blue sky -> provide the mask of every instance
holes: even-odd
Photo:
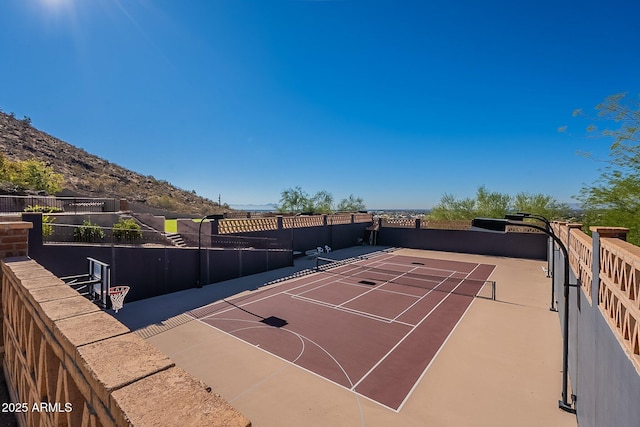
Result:
[[[585,120],[571,116],[577,107],[589,112],[610,93],[640,93],[640,2],[630,1],[440,1],[150,0],[3,0],[0,4],[0,109],[31,118],[34,126],[112,162],[210,198],[234,205],[279,202],[281,190],[300,185],[307,193],[328,190],[337,201],[351,194],[362,197],[369,208],[422,208],[434,206],[445,192],[461,198],[473,196],[481,184],[490,190],[514,194],[521,192],[550,194],[560,201],[572,202],[582,186],[596,180],[600,164],[575,153],[582,150],[604,158],[610,141],[584,138]]]

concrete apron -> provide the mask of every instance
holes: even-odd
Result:
[[[547,262],[418,250],[402,249],[394,253],[422,257],[498,265],[491,278],[497,281],[497,301],[476,299],[438,354],[399,412],[393,411],[303,369],[185,315],[162,321],[167,327],[152,325],[138,332],[174,360],[176,364],[208,384],[253,422],[254,426],[458,426],[577,426],[576,416],[558,410],[561,387],[561,331],[557,313],[549,311],[550,283],[542,269]],[[167,305],[161,298],[130,304],[129,312],[154,310],[154,305]],[[252,280],[259,285],[261,275],[255,275]],[[202,300],[202,306],[213,301]]]

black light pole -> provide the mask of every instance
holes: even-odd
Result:
[[[292,261],[292,266],[294,265],[293,262],[294,256],[293,258],[294,248],[294,234],[295,222],[295,218],[301,215],[312,215],[313,213],[314,212],[310,212],[304,211],[306,212],[299,212],[294,215],[293,215],[292,219],[291,228],[291,241]]]
[[[303,213],[300,212],[298,213],[297,213],[292,216],[291,227],[291,243],[292,259],[291,264],[293,267],[294,263],[294,253],[295,251],[294,246],[295,240],[294,242],[294,238],[295,218]]]
[[[205,215],[200,221],[198,229],[198,246],[197,261],[197,265],[198,279],[196,285],[197,288],[202,288],[201,261],[201,231],[202,223],[206,220],[215,219],[219,217],[219,215]]]
[[[569,284],[569,263],[568,252],[565,246],[557,236],[544,228],[536,225],[519,221],[514,221],[507,219],[477,218],[472,221],[472,227],[478,229],[487,230],[505,233],[507,225],[528,226],[540,230],[552,238],[557,243],[564,255],[564,313],[563,348],[563,368],[562,391],[562,400],[559,401],[559,408],[567,412],[576,414],[576,410],[573,406],[573,403],[568,403],[568,370],[569,318],[569,291],[571,286],[578,286]],[[575,403],[575,397],[573,399]]]
[[[520,212],[510,215],[505,215],[505,219],[512,220],[521,221],[525,218],[531,218],[539,220],[545,223],[547,234],[555,236],[555,234],[548,219],[541,215]],[[550,255],[548,254],[548,258],[547,277],[552,277],[551,288],[551,300],[550,311],[557,311],[555,296],[555,287],[554,272],[555,268],[554,251],[553,247]]]
[[[551,226],[550,222],[547,218],[543,216],[538,214],[534,214],[523,212],[517,212],[517,215],[521,215],[526,218],[531,218],[536,219],[545,223],[547,229],[550,233],[555,234]],[[547,277],[553,277],[549,276],[549,272],[553,273],[553,255],[548,260],[548,273]],[[553,301],[552,303],[552,310],[553,308]]]

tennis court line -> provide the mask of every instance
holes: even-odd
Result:
[[[462,321],[465,316],[475,302],[477,298],[472,298],[471,303],[467,307],[456,323],[440,346],[427,365],[421,374],[405,397],[399,406],[397,412],[401,411],[404,405],[408,400],[424,377],[431,366],[435,361],[439,354],[443,349],[448,341],[452,336],[454,332]],[[487,280],[492,276],[496,268],[495,265],[491,272],[487,278]]]
[[[326,381],[338,387],[355,395],[362,420],[362,409],[360,403],[359,398],[364,398],[387,409],[393,410],[393,409],[373,399],[359,393],[335,381],[321,375],[305,367],[292,362],[274,353],[264,349],[230,333],[207,323],[201,319],[195,318],[195,320],[210,328],[211,328],[244,344],[252,347],[268,355],[284,362],[287,366],[272,373],[269,376],[258,383],[254,384],[251,388],[244,391],[243,394],[274,377],[288,367],[293,367],[304,371],[324,381]],[[307,338],[303,335],[298,334],[293,331],[287,331],[302,337]],[[239,395],[232,399],[234,400],[238,399]],[[319,348],[326,352],[320,345]],[[315,344],[312,340],[307,340],[311,342]],[[352,380],[348,382],[352,384]]]
[[[401,403],[397,410],[398,414],[401,411],[404,405],[409,398],[422,380],[428,370],[435,361],[439,354],[443,349],[450,338],[464,317],[475,301],[475,297],[458,320],[438,349],[414,384]]]
[[[404,314],[413,307],[433,292],[447,280],[455,273],[453,271],[450,276],[444,279],[439,283],[432,289],[431,289],[425,294],[408,307],[394,318],[394,321],[397,321],[398,318]]]
[[[295,362],[304,354],[305,346],[304,340],[298,337],[300,339],[302,348],[300,353],[290,364],[286,364],[281,368],[273,372],[265,378],[255,383],[232,398],[228,399],[229,403],[233,403],[233,401],[238,399],[270,380],[277,375],[278,375],[291,366],[291,363],[295,366]],[[244,343],[248,343],[246,341],[242,340]],[[213,327],[212,325],[208,325],[206,326]],[[255,346],[256,348],[260,348],[259,346]],[[216,329],[220,330],[214,327]]]
[[[382,319],[387,319],[391,322],[395,322],[407,325],[417,326],[396,320],[408,311],[423,299],[434,291],[447,280],[452,278],[456,274],[466,274],[466,278],[458,279],[464,281],[480,264],[475,264],[474,268],[468,273],[455,270],[434,269],[426,267],[431,270],[436,270],[449,273],[449,275],[438,282],[436,280],[424,279],[417,279],[436,284],[431,288],[424,288],[427,292],[421,296],[392,291],[383,289],[384,285],[391,284],[402,286],[411,286],[393,282],[397,279],[425,267],[415,266],[408,271],[400,272],[401,271],[386,270],[390,273],[380,272],[375,272],[380,274],[392,276],[388,279],[377,285],[372,287],[367,291],[337,305],[326,304],[335,308],[358,311],[344,306],[349,303],[357,300],[367,294],[376,291],[385,291],[416,298],[416,300],[396,316],[392,319],[380,316]],[[361,272],[364,274],[374,268],[383,268],[388,264],[407,267],[407,264],[400,264],[384,262],[380,262],[379,266],[375,267],[368,265],[361,265],[360,268],[353,268],[348,270],[344,273],[336,273],[329,271],[322,271],[337,275],[348,274],[353,271]],[[348,277],[358,278],[358,274]],[[369,313],[372,316],[378,316],[373,314]],[[364,268],[368,268],[363,271],[361,271]],[[328,283],[322,286],[326,286],[330,283]],[[341,282],[338,278],[337,282]]]
[[[416,325],[388,318],[367,312],[349,308],[329,303],[323,301],[297,295],[293,294],[286,294],[295,299],[314,304],[327,308],[338,310],[343,312],[378,321],[389,324],[394,323],[405,325],[412,328]]]
[[[334,384],[342,388],[351,392],[356,395],[356,400],[360,397],[364,398],[374,403],[397,413],[401,410],[404,404],[408,399],[423,377],[427,369],[433,362],[457,326],[461,321],[463,317],[469,309],[469,305],[447,336],[433,357],[429,362],[427,366],[420,376],[416,378],[411,389],[402,401],[401,406],[396,409],[390,407],[374,399],[362,394],[354,389],[368,376],[369,376],[373,368],[368,372],[350,389],[328,378],[288,360],[283,358],[272,352],[264,349],[247,341],[207,323],[199,318],[195,318],[211,328],[212,327],[225,334],[232,336],[242,342],[251,345],[256,348],[258,348],[268,354],[295,366],[324,380]],[[338,308],[334,305],[314,300],[307,297],[300,297],[296,295],[292,295],[285,291],[281,291],[252,301],[250,301],[242,305],[246,306],[255,302],[262,301],[272,297],[284,294],[301,299],[312,300],[309,302],[316,303],[329,308],[333,308],[348,312],[352,314],[361,315],[358,313],[353,313],[357,310],[342,308]],[[409,336],[415,331],[416,327],[426,320],[430,314],[448,298],[451,294],[447,294],[428,314],[423,317],[417,325],[413,325],[405,323],[404,324],[412,329],[403,337],[396,344],[385,356],[376,363],[376,367],[378,365],[389,355]],[[471,272],[467,273],[467,277],[459,279],[459,282],[451,292],[454,292],[468,277],[472,273],[481,265],[477,264]],[[290,290],[296,290],[322,280],[321,279],[290,288]],[[335,283],[339,283],[351,285],[356,285],[349,283],[344,283],[339,280],[335,280],[322,286]],[[331,356],[328,352],[316,343],[309,339],[309,341]],[[371,316],[378,317],[375,315],[371,315],[371,313],[364,313],[363,317],[373,318]],[[289,332],[301,337],[299,333],[282,328]],[[245,295],[243,297],[249,298],[253,295]],[[352,385],[352,382],[347,375],[346,377]],[[212,317],[216,314],[213,314],[205,317]],[[490,276],[492,275],[495,269],[494,267]],[[416,295],[408,295],[418,298]],[[232,320],[240,320],[238,319],[229,319]],[[249,328],[240,328],[243,329],[251,329]],[[252,388],[256,386],[255,384]]]
[[[354,297],[339,304],[335,304],[309,297],[303,296],[304,293],[319,289],[337,283],[355,286],[365,286],[344,282],[339,278],[331,282],[328,282],[308,290],[300,294],[295,294],[285,291],[282,293],[293,298],[325,307],[338,310],[385,323],[396,323],[408,326],[412,328],[417,327],[420,322],[416,325],[407,322],[399,321],[398,318],[404,314],[426,297],[433,292],[447,280],[452,278],[453,274],[464,273],[454,270],[450,270],[438,269],[449,272],[449,276],[445,277],[432,288],[425,288],[426,293],[421,296],[392,291],[383,289],[382,287],[407,274],[411,273],[420,268],[419,266],[415,266],[411,270],[397,274],[393,272],[387,273],[391,278],[373,287],[367,285],[368,290]],[[381,291],[393,293],[410,297],[415,299],[415,301],[393,318],[386,317],[344,306],[349,303],[358,300],[362,296],[375,291]],[[460,282],[451,292],[455,291],[466,278],[458,279]],[[359,271],[364,267],[369,266],[361,266],[361,268],[351,269],[349,271]],[[337,275],[342,275],[339,273],[333,273],[329,271],[323,271],[321,272]],[[476,264],[474,268],[471,272],[466,273],[467,276],[480,265]],[[436,280],[429,280],[425,279],[425,281],[436,283]],[[350,277],[358,278],[356,276],[345,276]],[[362,273],[365,273],[370,270],[366,270]]]
[[[387,264],[397,266],[406,266],[409,264],[397,262],[393,262],[394,258],[404,256],[402,255],[390,255],[388,260],[375,260],[370,264],[376,264],[380,263],[383,264]],[[455,270],[433,267],[425,265],[415,265],[416,268],[421,269],[427,269],[437,271],[449,272]],[[459,263],[472,265],[475,263],[467,262],[457,262]],[[458,271],[461,273],[467,274],[470,272],[462,271]],[[425,260],[431,261],[434,259],[429,259],[425,258]],[[475,267],[470,270],[473,271]]]
[[[367,294],[381,289],[385,285],[391,283],[395,280],[413,271],[415,269],[411,269],[409,272],[405,272],[394,276],[390,279],[383,282],[373,287],[368,291],[340,304],[341,306],[350,302],[354,301]],[[416,304],[427,295],[431,293],[432,291],[443,283],[445,279],[437,284],[434,288],[430,290],[424,295],[420,297],[413,295],[416,299],[409,307],[404,310],[401,314],[405,312]],[[397,316],[391,321],[394,321],[399,317]],[[398,323],[403,323],[402,321]]]
[[[222,314],[232,310],[238,307],[242,307],[274,297],[285,293],[289,291],[298,289],[315,283],[324,280],[325,278],[321,277],[316,280],[285,290],[280,290],[272,294],[270,294],[258,299],[252,299],[244,304],[236,304],[222,310],[198,318],[204,319],[218,314]],[[205,306],[201,307],[195,310],[200,310],[219,303],[224,305],[224,303],[228,304],[238,299],[249,299],[255,295],[249,294],[241,295],[234,298],[229,298],[228,301],[224,299],[216,301]],[[261,291],[266,292],[276,290],[276,288],[272,288]],[[298,280],[302,278],[292,279],[290,280]],[[287,282],[283,282],[284,285]]]
[[[453,289],[451,293],[447,293],[445,297],[436,304],[422,319],[383,356],[370,370],[363,375],[353,388],[357,388],[357,386],[375,370],[386,358],[395,351],[400,344],[404,341],[414,332],[416,328],[424,322],[443,302],[447,300],[452,293],[458,287],[463,283],[464,279],[461,279],[459,284]],[[467,277],[480,266],[478,263],[473,270],[467,274]],[[394,411],[399,412],[399,411],[394,409]]]

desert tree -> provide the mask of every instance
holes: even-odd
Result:
[[[594,108],[598,114],[594,117],[590,117],[581,110],[576,110],[573,115],[588,117],[592,122],[587,128],[587,133],[598,140],[605,139],[609,145],[608,157],[604,161],[604,167],[600,169],[600,175],[595,182],[583,186],[577,198],[582,204],[585,225],[620,226],[630,228],[628,240],[636,244],[640,244],[640,95],[633,97],[623,92],[608,97]],[[604,123],[603,129],[595,123]]]
[[[337,211],[348,212],[355,212],[360,211],[366,209],[366,205],[361,197],[357,197],[352,194],[347,198],[341,199],[336,208]]]

